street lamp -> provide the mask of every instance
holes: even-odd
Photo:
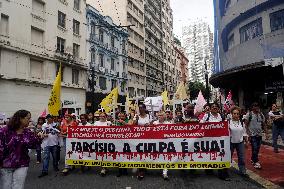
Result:
[[[204,60],[205,71],[205,75],[206,89],[206,94],[207,102],[209,105],[209,100],[210,96],[209,87],[208,74],[207,65],[206,58],[208,57],[205,57]]]

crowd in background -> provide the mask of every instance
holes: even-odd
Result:
[[[48,115],[45,117],[39,117],[36,123],[31,120],[31,113],[25,110],[20,110],[15,113],[11,119],[2,124],[0,130],[0,162],[1,174],[5,181],[3,183],[5,189],[12,185],[20,187],[24,182],[29,164],[29,149],[35,149],[37,154],[36,163],[38,164],[42,163],[42,169],[39,176],[41,178],[48,175],[49,170],[50,154],[52,157],[52,164],[55,172],[59,171],[59,162],[61,158],[66,159],[62,155],[61,151],[65,152],[67,132],[68,127],[85,126],[129,126],[133,125],[142,126],[150,126],[162,124],[204,123],[209,122],[219,122],[227,120],[229,125],[231,140],[230,148],[232,156],[236,149],[237,154],[239,171],[240,175],[247,177],[245,162],[245,147],[250,144],[252,152],[251,158],[251,162],[255,169],[261,169],[261,163],[258,156],[262,141],[263,133],[266,138],[268,137],[267,125],[272,125],[273,143],[275,153],[279,153],[277,142],[279,134],[284,142],[284,117],[281,110],[273,103],[271,110],[267,116],[262,113],[258,104],[254,102],[249,111],[245,112],[236,106],[231,108],[231,112],[223,112],[218,103],[213,103],[204,105],[203,112],[194,113],[194,104],[185,104],[184,108],[178,107],[174,115],[170,108],[163,111],[152,113],[148,112],[145,104],[139,104],[137,110],[132,110],[127,114],[119,108],[115,111],[115,116],[105,113],[103,110],[98,113],[83,114],[78,117],[74,114],[69,114],[66,112],[64,116],[59,117]],[[223,180],[230,180],[227,169],[219,169],[218,174],[219,178]],[[68,175],[74,168],[74,166],[70,166],[65,163],[64,167],[61,171],[63,175]],[[143,179],[147,170],[139,168],[136,172],[138,179]],[[99,175],[106,176],[109,170],[101,166]],[[117,177],[128,174],[127,169],[119,169]],[[168,174],[168,170],[164,169],[162,172],[162,176],[165,180],[169,179]],[[206,174],[212,174],[214,170],[206,170]],[[85,166],[80,166],[81,171],[84,172]]]

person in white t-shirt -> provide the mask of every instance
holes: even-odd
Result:
[[[42,143],[42,146],[44,150],[43,167],[42,172],[38,177],[40,178],[45,176],[48,175],[48,170],[50,157],[50,153],[52,154],[53,162],[53,167],[56,172],[59,171],[58,166],[58,160],[57,153],[59,145],[59,136],[58,136],[60,132],[53,121],[53,116],[52,116],[49,114],[46,116],[47,122],[42,125],[42,130],[45,136],[45,137]]]
[[[110,121],[107,121],[107,114],[105,112],[101,112],[99,115],[99,121],[95,121],[94,126],[110,126],[112,125]],[[104,176],[106,176],[107,169],[104,167],[102,167],[100,171],[100,175],[103,177]]]
[[[244,142],[247,143],[248,143],[248,136],[246,132],[246,128],[244,123],[241,121],[240,117],[241,109],[238,107],[236,106],[231,109],[231,118],[228,120],[230,132],[230,136],[231,140],[230,142],[231,156],[233,156],[234,151],[236,148],[238,158],[238,162],[239,172],[241,175],[242,176],[248,177],[247,173],[246,175],[245,160],[245,146]]]
[[[146,109],[146,105],[144,104],[140,104],[139,107],[139,115],[136,115],[134,119],[133,118],[133,123],[134,125],[143,126],[149,126],[151,125],[153,121],[151,116],[148,113],[147,115]],[[137,172],[137,177],[140,181],[141,180],[144,178],[145,173],[145,169],[139,168]]]
[[[107,114],[105,112],[101,112],[99,116],[99,121],[95,121],[94,126],[110,126],[113,124],[109,121],[107,121]]]
[[[158,116],[158,120],[157,120],[153,122],[153,125],[166,124],[173,124],[169,121],[165,121],[166,117],[164,112],[162,111],[160,112],[158,112],[157,115]],[[169,178],[167,173],[168,171],[167,169],[163,169],[163,171],[162,175],[164,180],[168,180]]]
[[[88,115],[86,114],[82,114],[81,113],[80,118],[79,126],[92,126],[92,124],[88,122],[87,123],[88,117]]]

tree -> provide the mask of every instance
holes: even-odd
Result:
[[[195,100],[197,97],[200,90],[201,90],[202,93],[205,99],[207,99],[206,89],[205,85],[201,82],[197,81],[193,82],[189,82],[188,85],[188,90],[190,93],[190,98],[191,100]],[[209,94],[211,94],[211,91],[209,87]]]

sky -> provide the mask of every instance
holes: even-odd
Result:
[[[182,26],[186,26],[188,23],[193,21],[197,18],[201,18],[209,24],[212,32],[213,32],[214,24],[213,0],[170,0],[171,6],[173,10],[173,16],[174,20],[173,22],[174,34],[178,36],[180,39],[182,30]]]

